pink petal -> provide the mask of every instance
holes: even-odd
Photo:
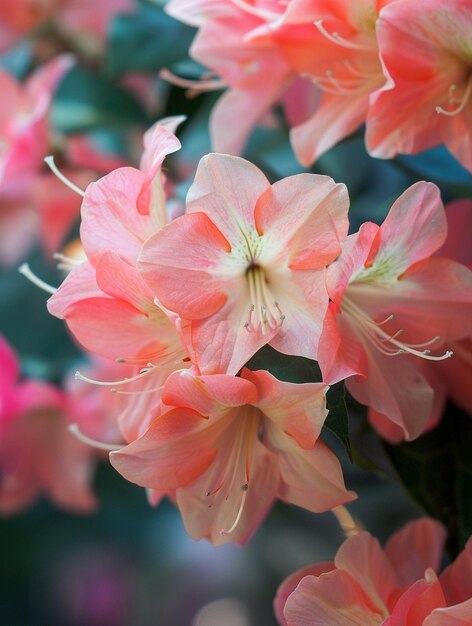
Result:
[[[254,227],[254,209],[258,199],[269,186],[269,182],[261,171],[253,164],[239,157],[221,154],[209,154],[202,158],[198,166],[194,181],[187,194],[187,213],[204,212],[227,239],[232,242],[240,241],[241,231],[245,232]]]
[[[422,626],[469,626],[472,622],[472,598],[464,602],[451,607],[445,608],[435,609],[430,616],[425,619]]]
[[[220,309],[228,299],[228,286],[232,281],[223,275],[218,275],[218,270],[223,267],[228,253],[231,249],[230,244],[213,223],[204,213],[195,213],[178,218],[157,232],[144,246],[138,262],[139,269],[163,306],[175,312],[183,318],[196,319],[208,317]]]
[[[295,572],[286,578],[283,583],[279,586],[274,602],[274,611],[278,621],[281,626],[288,626],[283,613],[288,598],[297,587],[303,578],[310,576],[317,577],[324,573],[330,572],[335,569],[334,562],[323,562],[305,567]]]
[[[407,189],[394,203],[380,229],[380,243],[377,254],[378,257],[389,257],[394,258],[399,268],[399,275],[414,263],[430,256],[444,243],[447,233],[447,221],[439,190],[436,186],[430,183],[418,182]],[[412,224],[411,228],[405,225]]]
[[[330,177],[311,174],[302,174],[288,177],[275,183],[264,192],[258,200],[254,212],[257,231],[268,240],[267,246],[290,250],[289,267],[294,270],[319,269],[331,262],[340,252],[340,243],[347,234],[349,201],[346,188],[341,184],[335,184]]]
[[[397,586],[395,571],[383,551],[378,541],[367,532],[361,532],[351,537],[344,542],[335,556],[335,564],[337,568],[344,571],[354,578],[380,612],[385,615],[389,615],[388,604],[388,599]]]
[[[75,303],[85,299],[91,298],[104,297],[103,291],[98,286],[96,280],[96,271],[89,261],[85,261],[71,271],[55,293],[49,299],[47,304],[49,312],[53,315],[62,319],[64,318],[68,307]]]
[[[200,376],[195,376],[188,370],[182,370],[170,376],[165,385],[162,398],[165,404],[190,408],[204,415],[208,415],[231,407],[241,407],[247,404],[256,404],[258,397],[257,390],[253,383],[242,378],[224,375]]]
[[[384,622],[384,626],[413,626],[425,624],[428,616],[434,609],[445,605],[444,597],[439,582],[432,571],[429,569],[426,575],[426,580],[419,580],[406,590],[394,606],[391,616]]]
[[[354,578],[342,571],[335,570],[317,577],[308,576],[303,579],[295,590],[288,598],[284,613],[288,626],[360,626],[382,626],[384,617],[376,608]]]
[[[250,381],[256,386],[259,398],[252,402],[272,421],[286,434],[294,438],[298,445],[306,450],[314,446],[328,413],[326,407],[326,394],[328,387],[322,383],[313,383],[295,384],[278,380],[268,372],[263,370],[253,372],[245,368],[241,371],[241,377]]]
[[[319,157],[343,139],[353,133],[365,120],[369,103],[369,92],[356,96],[338,96],[324,93],[321,104],[314,114],[304,123],[294,127],[291,131],[290,137],[293,148],[301,164],[307,167],[317,161]]]
[[[447,567],[441,575],[440,579],[447,601],[448,605],[454,604],[465,601],[472,597],[472,537],[467,543],[464,549],[450,566]]]
[[[86,192],[82,207],[81,239],[89,259],[94,263],[101,253],[109,249],[119,250],[122,257],[132,263],[136,260],[143,244],[155,231],[149,216],[139,214],[136,207],[136,202],[146,175],[135,168],[126,167],[117,169],[89,186]]]
[[[444,527],[441,523],[429,518],[422,518],[408,524],[391,536],[384,549],[385,553],[393,566],[399,586],[407,586],[424,577],[425,572],[429,567],[438,573],[442,561],[444,545],[446,538],[446,532]]]

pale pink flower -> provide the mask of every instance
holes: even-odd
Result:
[[[57,24],[62,32],[72,36],[83,35],[93,38],[95,44],[100,40],[104,39],[109,22],[116,13],[130,9],[132,5],[131,0],[101,0],[97,2],[93,0],[82,0],[78,2],[74,0],[2,0],[2,11],[0,17],[0,32],[1,38],[0,51],[4,51],[52,20]]]
[[[328,302],[325,286],[325,267],[339,254],[341,241],[347,232],[348,197],[345,187],[324,176],[305,174],[286,178],[272,185],[257,167],[238,157],[210,153],[200,161],[194,182],[187,195],[187,212],[151,237],[143,247],[138,266],[160,304],[190,322],[190,334],[196,362],[203,373],[236,373],[258,349],[268,343],[281,352],[315,358],[322,321]]]
[[[437,187],[428,183],[417,183],[407,190],[394,204],[382,226],[364,223],[359,232],[346,238],[340,258],[327,269],[327,288],[331,299],[319,345],[318,358],[324,379],[328,384],[347,378],[346,385],[351,394],[359,401],[386,417],[403,430],[405,439],[413,439],[422,433],[433,411],[434,392],[422,370],[424,361],[436,361],[450,356],[448,349],[452,341],[470,335],[471,329],[472,273],[463,265],[448,259],[430,256],[443,245],[447,232],[446,218]]]
[[[323,95],[320,103],[304,122],[291,129],[291,140],[295,153],[302,164],[308,166],[334,145],[357,129],[368,118],[370,95],[388,82],[379,57],[376,33],[376,24],[380,10],[393,0],[293,0],[289,3],[286,13],[275,25],[269,25],[268,32],[291,68],[298,75],[311,81],[322,90]]]
[[[66,396],[55,387],[45,382],[34,380],[18,381],[19,368],[17,358],[4,340],[0,338],[1,366],[2,370],[0,394],[0,514],[14,514],[30,505],[41,495],[46,495],[60,507],[74,512],[89,512],[95,508],[95,499],[91,490],[91,484],[95,452],[76,439],[68,430],[69,407]]]
[[[439,580],[436,575],[440,566],[445,535],[442,525],[432,520],[425,518],[409,524],[390,538],[383,551],[378,541],[365,531],[346,540],[337,552],[333,564],[326,563],[298,572],[282,584],[275,601],[276,614],[282,626],[311,626],[318,624],[326,626],[465,626],[472,621],[472,600],[470,594],[470,576],[471,571],[470,544]],[[451,598],[447,591],[452,574],[457,577],[462,591],[459,600]]]
[[[265,371],[252,372],[244,368],[240,377],[222,375],[198,376],[190,370],[175,372],[166,381],[162,395],[162,404],[144,435],[124,448],[110,455],[111,464],[128,480],[161,493],[173,494],[187,530],[194,539],[209,538],[215,545],[231,541],[245,542],[259,524],[276,497],[315,512],[325,511],[354,498],[353,494],[345,490],[340,465],[334,454],[318,438],[327,413],[325,402],[326,386],[321,383],[294,384],[279,381]]]
[[[470,43],[470,33],[472,29],[472,7],[469,0],[425,0],[419,3],[414,0],[403,0],[391,4],[382,11],[377,29],[381,58],[392,81],[385,89],[378,92],[373,99],[367,127],[366,141],[369,152],[376,157],[391,158],[400,153],[414,154],[425,149],[444,143],[453,155],[468,169],[472,171],[472,55]]]
[[[296,77],[274,44],[268,40],[251,42],[251,37],[260,27],[279,18],[285,9],[284,5],[274,0],[250,3],[244,0],[236,2],[232,0],[171,0],[166,6],[166,11],[174,17],[199,29],[190,51],[192,57],[210,70],[209,79],[201,81],[188,81],[170,76],[168,72],[162,75],[196,92],[212,89],[228,88],[218,100],[211,114],[210,131],[214,151],[240,154],[252,129],[270,110],[273,105],[280,100]]]

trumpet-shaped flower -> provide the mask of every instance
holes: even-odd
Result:
[[[226,155],[210,154],[201,160],[187,199],[187,214],[175,220],[150,238],[143,247],[138,266],[161,304],[190,322],[190,334],[197,364],[202,372],[235,374],[260,347],[268,343],[282,352],[316,358],[318,339],[327,302],[325,286],[325,266],[336,257],[347,228],[348,197],[345,188],[328,177],[307,174],[290,177],[271,185],[259,169],[243,159]]]
[[[173,494],[188,532],[194,539],[207,538],[216,544],[232,541],[245,542],[258,525],[276,497],[316,512],[327,510],[353,498],[353,494],[345,490],[340,466],[335,456],[318,438],[327,413],[325,402],[326,386],[320,383],[295,384],[278,381],[267,372],[243,370],[240,378],[226,375],[198,376],[190,370],[175,372],[166,381],[162,395],[162,403],[145,435],[110,456],[111,464],[127,479],[156,491]]]
[[[382,60],[393,82],[376,94],[372,102],[366,136],[367,146],[371,155],[383,158],[391,158],[398,153],[413,154],[425,149],[444,143],[455,157],[468,169],[472,170],[472,54],[470,42],[470,34],[472,27],[472,7],[469,0],[426,0],[419,5],[415,0],[405,0],[392,3],[382,11],[378,27],[379,46]]]
[[[267,23],[278,19],[285,9],[284,5],[276,1],[249,3],[244,0],[236,2],[229,0],[172,0],[166,6],[166,11],[174,17],[199,29],[190,51],[192,57],[210,70],[209,80],[187,81],[170,77],[177,84],[188,87],[196,92],[212,89],[229,88],[219,99],[212,112],[210,122],[212,145],[215,151],[237,154],[241,152],[252,129],[284,94],[296,77],[274,44],[268,40],[263,43],[251,40],[251,34]]]
[[[408,525],[392,536],[383,550],[378,541],[365,531],[346,540],[339,549],[332,564],[325,563],[303,571],[289,578],[280,588],[275,603],[276,614],[282,626],[311,626],[318,624],[325,626],[401,626],[464,626],[472,621],[472,597],[466,590],[471,571],[470,542],[464,551],[439,580],[436,575],[440,566],[445,535],[443,527],[435,521],[425,518]],[[461,594],[467,597],[451,601],[449,590],[452,576],[460,580]]]
[[[328,292],[331,299],[319,345],[318,358],[324,379],[328,384],[347,377],[346,386],[355,398],[389,419],[403,430],[405,438],[412,439],[422,433],[433,409],[433,390],[422,370],[422,362],[442,360],[452,355],[448,348],[452,341],[469,335],[471,330],[472,274],[467,268],[452,260],[431,256],[445,241],[447,230],[446,216],[436,186],[426,183],[418,183],[409,189],[395,202],[382,226],[364,223],[359,232],[346,238],[340,258],[329,267],[327,275]]]
[[[293,0],[289,5],[285,14],[276,25],[272,25],[267,29],[270,37],[275,41],[291,69],[299,75],[311,81],[323,91],[322,100],[306,121],[291,130],[291,139],[296,155],[302,164],[309,165],[331,147],[357,129],[367,118],[371,94],[388,82],[379,57],[376,33],[376,23],[380,10],[392,0],[335,0],[328,2],[324,0]]]

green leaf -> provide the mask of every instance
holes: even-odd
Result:
[[[327,396],[327,406],[329,413],[324,425],[329,430],[338,438],[346,450],[352,464],[353,458],[349,436],[348,415],[344,382],[340,382],[330,387]]]
[[[449,530],[449,549],[452,555],[456,555],[462,548],[467,540],[472,534],[472,467],[470,461],[472,446],[472,419],[451,404],[447,409],[440,425],[431,432],[412,442],[395,446],[384,444],[388,454],[403,484],[414,499],[427,513],[443,522]]]
[[[130,72],[136,72],[155,73],[162,68],[171,66],[175,62],[188,57],[188,50],[195,32],[196,31],[170,17],[157,7],[143,6],[140,11],[132,14],[117,16],[111,26],[109,48],[106,65],[107,72],[110,76],[115,77]]]
[[[104,78],[79,67],[74,67],[67,75],[61,83],[57,91],[52,108],[51,118],[54,128],[62,132],[82,132],[105,127],[114,128],[132,124],[149,124],[147,117],[139,104],[130,94]]]
[[[274,376],[280,380],[295,383],[321,382],[322,378],[320,369],[316,361],[301,357],[282,354],[268,345],[266,345],[255,354],[246,365],[250,370],[258,370],[263,369],[268,371]]]

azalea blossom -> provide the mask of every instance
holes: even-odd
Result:
[[[51,313],[65,320],[74,337],[93,354],[123,363],[123,374],[116,379],[90,382],[106,386],[115,393],[126,395],[128,401],[120,413],[119,422],[121,432],[127,441],[134,439],[147,427],[151,407],[158,402],[160,388],[170,372],[186,366],[190,360],[183,342],[185,324],[178,324],[178,331],[171,315],[156,303],[152,292],[135,266],[137,257],[145,241],[163,226],[167,220],[164,181],[161,168],[165,155],[178,149],[181,145],[172,131],[182,118],[171,118],[155,125],[145,136],[145,148],[140,169],[128,167],[117,169],[89,186],[85,192],[82,207],[81,238],[86,260],[77,262],[65,258],[65,263],[70,263],[70,271],[64,282],[48,301],[48,308]]]
[[[406,439],[413,439],[422,433],[433,411],[435,394],[422,369],[424,361],[432,362],[454,357],[450,348],[452,341],[471,335],[472,273],[464,266],[452,260],[431,256],[443,245],[447,232],[446,218],[437,187],[429,183],[416,183],[395,202],[381,227],[366,222],[357,233],[346,238],[341,255],[328,269],[327,284],[330,302],[319,344],[318,357],[324,380],[329,384],[347,378],[346,386],[354,397],[401,428]]]
[[[445,533],[443,526],[427,517],[409,524],[392,536],[384,548],[368,532],[361,532],[346,540],[337,552],[333,563],[327,562],[312,566],[294,574],[281,585],[275,603],[275,611],[281,626],[311,626],[318,624],[325,626],[406,626],[464,626],[472,621],[472,591],[470,584],[472,569],[472,540],[468,543],[463,553],[438,579],[437,575],[441,562]]]
[[[374,157],[391,158],[400,153],[414,154],[425,149],[444,143],[453,155],[468,169],[472,170],[472,58],[470,46],[470,34],[472,27],[472,7],[469,0],[426,0],[420,4],[414,0],[403,0],[391,4],[382,11],[378,25],[378,36],[381,58],[392,81],[376,94],[372,101],[366,136],[368,150]]]
[[[22,510],[34,502],[40,495],[45,494],[60,507],[74,512],[90,512],[97,505],[91,489],[95,452],[74,437],[68,430],[69,405],[66,396],[54,386],[41,381],[30,379],[19,381],[19,365],[16,355],[0,336],[1,372],[0,407],[0,514],[9,515]],[[82,412],[77,404],[75,412]]]
[[[304,122],[291,129],[291,139],[294,150],[300,162],[307,166],[314,162],[326,151],[358,128],[368,117],[371,94],[388,83],[388,78],[383,70],[378,50],[376,31],[376,24],[380,11],[393,0],[333,0],[329,2],[322,0],[292,0],[282,18],[275,24],[269,24],[266,35],[275,42],[292,70],[302,77],[313,82],[323,93],[322,99]]]
[[[325,288],[325,267],[339,254],[341,242],[347,231],[348,196],[345,187],[328,177],[309,174],[288,177],[271,185],[259,169],[244,159],[227,155],[209,154],[200,161],[193,184],[188,192],[185,215],[173,221],[150,238],[144,245],[137,265],[160,304],[190,323],[190,336],[196,362],[202,372],[235,374],[259,348],[268,343],[281,352],[316,358],[318,340],[328,300]]]
[[[251,36],[269,22],[279,19],[286,7],[275,0],[251,3],[244,0],[236,2],[232,0],[171,0],[164,8],[171,16],[199,29],[190,51],[190,56],[210,70],[207,80],[189,81],[172,76],[169,72],[164,72],[163,77],[196,93],[213,89],[227,89],[217,102],[211,113],[210,128],[213,150],[240,155],[252,129],[269,111],[276,102],[281,101],[296,77],[274,43],[269,40],[252,41]],[[289,99],[291,109],[303,109],[304,103],[299,100],[300,92],[294,92]]]
[[[137,440],[110,455],[111,464],[128,480],[161,493],[171,494],[181,512],[186,529],[194,539],[209,538],[215,545],[232,541],[246,542],[276,498],[318,512],[327,510],[354,498],[353,494],[345,490],[340,465],[334,454],[318,438],[327,413],[325,401],[326,386],[321,383],[296,384],[281,382],[265,371],[252,372],[244,368],[239,378],[226,375],[200,376],[190,370],[175,372],[166,381],[162,394],[162,404],[156,411],[148,430]]]
[[[130,0],[101,0],[97,3],[92,0],[81,0],[77,2],[70,0],[3,0],[0,21],[0,32],[1,38],[0,51],[4,51],[52,20],[58,24],[60,29],[66,33],[75,36],[79,35],[91,37],[95,44],[105,37],[107,27],[111,19],[116,13],[129,9],[132,5]]]

